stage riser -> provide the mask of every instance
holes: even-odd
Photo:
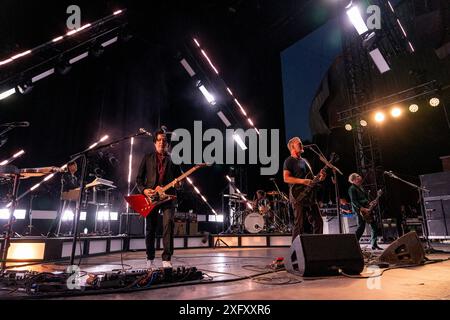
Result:
[[[43,239],[31,238],[18,238],[12,239],[11,246],[12,249],[8,252],[8,261],[52,261],[69,259],[72,251],[72,238],[55,238]],[[81,238],[76,245],[75,256],[79,257],[81,252],[83,257],[95,256],[123,251],[138,251],[145,250],[145,237],[92,237],[90,238]],[[232,235],[220,236],[220,238],[231,247],[289,247],[291,243],[291,235],[262,235]],[[215,246],[218,237],[214,235],[208,236],[187,236],[174,238],[174,248],[177,250],[187,249],[210,248]],[[156,249],[163,249],[163,239],[157,236]],[[221,247],[225,246],[222,242],[215,247]],[[0,238],[1,244],[1,250],[3,250],[3,240]]]

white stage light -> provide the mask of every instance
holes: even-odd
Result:
[[[430,99],[429,102],[430,106],[435,107],[439,106],[440,102],[440,99],[436,97],[434,97]]]
[[[0,100],[6,99],[8,97],[16,93],[16,89],[14,88],[8,90],[1,93],[0,94]]]
[[[345,128],[347,131],[351,131],[352,129],[352,128],[351,124],[347,124],[346,123]]]
[[[234,139],[238,144],[241,148],[243,150],[247,150],[247,148],[244,142],[241,137],[237,134],[234,134],[233,137]]]
[[[416,104],[411,104],[409,108],[409,111],[413,113],[417,112],[419,110],[419,106]]]
[[[382,54],[378,48],[375,49],[369,52],[369,54],[377,67],[380,73],[382,74],[390,70],[390,68],[387,62]]]
[[[368,29],[363,19],[359,10],[357,6],[353,6],[348,10],[346,12],[351,22],[357,31],[359,35],[361,35],[368,31]]]
[[[202,85],[201,85],[198,87],[199,89],[206,99],[208,103],[212,104],[210,105],[215,105],[216,103],[216,102],[213,95]]]

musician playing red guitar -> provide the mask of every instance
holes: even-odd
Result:
[[[376,203],[374,202],[370,202],[367,192],[363,189],[362,184],[362,178],[358,173],[353,173],[349,175],[348,181],[352,184],[349,189],[349,194],[351,202],[353,212],[357,215],[358,227],[356,231],[356,236],[359,241],[365,229],[366,223],[364,217],[370,214],[369,207],[373,207]],[[377,243],[378,229],[377,224],[375,220],[371,218],[370,219],[366,218],[370,221],[371,233],[371,240],[372,250],[382,250]]]
[[[153,135],[153,140],[156,151],[145,155],[140,165],[136,179],[137,186],[140,192],[147,196],[152,196],[165,185],[173,180],[179,175],[180,171],[179,167],[174,165],[168,153],[169,140],[164,130],[159,129]],[[155,255],[155,242],[158,219],[158,213],[161,209],[163,216],[163,241],[162,266],[165,268],[172,268],[171,257],[173,253],[174,243],[173,235],[174,231],[174,215],[175,201],[168,201],[146,217],[146,243],[147,267],[152,268],[156,267],[154,263]],[[175,190],[171,189],[165,193],[175,195]]]

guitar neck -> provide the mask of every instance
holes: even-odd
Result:
[[[197,166],[193,167],[178,177],[162,188],[162,192],[164,192],[171,188],[172,187],[178,182],[183,180],[186,178],[198,169],[200,168],[200,166]]]

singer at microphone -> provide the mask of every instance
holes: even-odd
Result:
[[[304,148],[302,141],[299,137],[292,137],[289,141],[287,146],[291,155],[284,161],[283,168],[283,181],[289,185],[289,199],[293,208],[295,220],[292,236],[292,242],[299,235],[304,233],[304,221],[308,221],[312,226],[314,234],[323,234],[323,221],[318,206],[315,192],[312,189],[317,182],[322,181],[327,177],[324,169],[320,171],[313,185],[315,175],[310,164],[302,155]],[[301,198],[295,195],[303,194]]]
[[[153,140],[154,150],[143,157],[140,165],[137,171],[136,182],[139,192],[147,196],[150,196],[163,187],[171,183],[173,180],[181,175],[181,171],[179,167],[173,163],[168,153],[169,139],[163,129],[161,128],[149,135]],[[171,257],[173,253],[174,223],[175,204],[172,200],[166,202],[159,207],[163,215],[162,223],[163,237],[163,242],[162,263],[164,268],[171,268]],[[156,231],[159,223],[157,212],[146,216],[146,227],[145,237],[147,264],[147,268],[154,268]],[[176,190],[172,188],[165,191],[166,194],[176,196]],[[146,133],[147,131],[141,128],[140,132]],[[175,189],[181,187],[180,185],[175,185]]]

